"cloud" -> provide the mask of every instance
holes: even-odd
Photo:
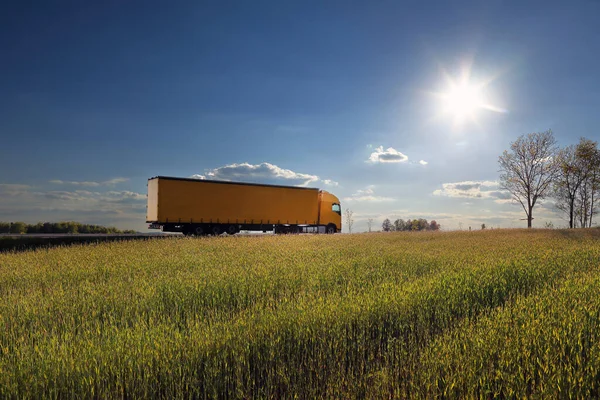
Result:
[[[119,178],[115,178],[105,181],[101,182],[89,181],[72,181],[54,180],[50,180],[49,183],[60,185],[67,185],[87,187],[111,186],[129,181],[128,178],[117,177]]]
[[[338,182],[327,179],[321,181],[326,185],[335,187],[339,186],[339,184]]]
[[[18,196],[27,191],[31,189],[31,186],[22,184],[0,184],[0,199],[10,197],[14,197]]]
[[[83,190],[67,191],[40,191],[28,186],[25,190],[21,190],[17,192],[6,192],[0,188],[0,215],[10,215],[12,220],[23,219],[22,216],[31,215],[31,211],[39,211],[45,220],[55,221],[58,216],[55,211],[85,216],[94,213],[98,215],[111,213],[116,214],[131,215],[136,214],[135,218],[143,219],[146,203],[146,195],[130,191],[113,191],[103,192]],[[93,221],[80,221],[84,222],[95,222]]]
[[[383,202],[394,201],[395,199],[390,197],[380,196],[375,195],[374,189],[374,185],[369,185],[364,189],[358,190],[353,194],[349,197],[344,198],[344,201],[351,202]]]
[[[495,181],[464,181],[462,182],[446,183],[442,184],[442,189],[438,189],[433,192],[434,195],[447,197],[458,198],[483,199],[493,199],[500,203],[510,201],[511,197],[510,193],[504,190],[499,190],[499,183]]]
[[[427,165],[428,163],[427,161],[421,160],[420,159],[419,164],[423,165]]]
[[[22,184],[0,184],[0,191],[22,190],[27,190],[31,188],[31,186]]]
[[[217,180],[247,182],[270,184],[280,184],[300,186],[307,186],[320,182],[325,185],[334,186],[339,186],[338,182],[328,179],[322,179],[316,175],[301,173],[286,169],[270,163],[264,162],[259,164],[237,163],[227,165],[209,170],[204,174],[193,174],[191,178],[203,180]]]
[[[408,161],[408,156],[407,156],[391,147],[385,150],[384,150],[383,146],[379,146],[371,154],[367,162],[374,163],[399,163]]]

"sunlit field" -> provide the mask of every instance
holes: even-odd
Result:
[[[188,238],[108,243],[0,254],[0,398],[312,398],[551,397],[599,397],[600,377],[600,230],[552,231],[496,230],[474,232]]]

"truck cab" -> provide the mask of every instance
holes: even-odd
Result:
[[[319,225],[326,227],[326,232],[329,233],[341,232],[342,228],[342,214],[340,201],[336,196],[326,191],[320,189],[319,194]]]

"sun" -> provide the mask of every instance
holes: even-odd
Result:
[[[477,110],[483,107],[485,103],[480,91],[478,88],[467,83],[462,83],[458,85],[455,85],[443,96],[445,101],[445,111],[451,115],[458,119],[470,118],[474,118]]]
[[[473,79],[471,71],[472,66],[469,62],[463,69],[461,74],[457,77],[453,77],[442,68],[442,71],[446,84],[442,91],[428,92],[440,100],[439,112],[435,118],[444,117],[452,119],[454,127],[459,127],[467,123],[473,123],[477,125],[484,119],[484,113],[490,111],[498,113],[505,113],[508,111],[498,106],[493,105],[488,97],[488,85],[498,77],[496,76],[480,81]]]

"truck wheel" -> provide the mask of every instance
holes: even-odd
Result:
[[[219,236],[222,232],[222,227],[219,225],[214,225],[211,230],[212,234],[216,236]]]
[[[326,228],[326,233],[329,234],[334,234],[336,231],[336,226],[332,224],[328,224]]]
[[[235,225],[228,225],[226,229],[227,234],[232,235],[236,234],[238,231],[237,226]]]
[[[198,236],[201,236],[205,234],[205,231],[203,226],[197,226],[194,230],[194,234]]]

